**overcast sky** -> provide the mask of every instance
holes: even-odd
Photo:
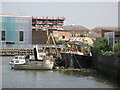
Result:
[[[65,24],[66,25],[81,25],[89,29],[93,29],[92,28],[101,26],[114,27],[118,25],[118,3],[116,2],[3,2],[2,5],[2,14],[6,14],[21,15],[36,16],[40,16],[61,17],[66,17]]]

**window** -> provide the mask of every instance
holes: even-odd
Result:
[[[62,39],[65,39],[65,36],[63,34]]]
[[[2,31],[1,34],[2,37],[1,38],[2,41],[5,41],[6,37],[5,39],[5,31]]]
[[[72,34],[72,37],[75,37],[75,34]]]
[[[22,57],[19,57],[19,59],[22,59]]]
[[[18,59],[18,57],[15,57],[15,59]]]
[[[17,61],[16,59],[15,63],[19,63],[18,59]]]
[[[19,33],[19,41],[23,41],[24,39],[24,33],[25,32],[21,31]]]
[[[87,33],[85,30],[84,33]]]

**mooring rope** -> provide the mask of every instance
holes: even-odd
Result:
[[[60,66],[58,64],[54,62],[55,65]]]
[[[78,61],[75,55],[75,52],[74,54],[75,60],[76,60],[80,68],[82,68],[82,67]]]

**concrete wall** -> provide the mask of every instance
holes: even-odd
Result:
[[[116,56],[107,56],[99,55],[95,55],[93,58],[92,62],[93,66],[92,64],[93,67],[92,68],[96,69],[98,73],[102,74],[104,76],[109,79],[109,80],[114,81],[120,85],[120,57]]]

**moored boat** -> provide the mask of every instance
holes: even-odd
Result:
[[[36,46],[35,48],[34,51],[35,49],[34,54],[35,54],[33,58],[32,59],[30,55],[23,56],[25,57],[21,56],[15,56],[15,58],[10,62],[9,63],[11,66],[11,68],[19,70],[17,69],[21,70],[23,69],[26,70],[42,70],[49,69],[53,69],[54,63],[54,59],[52,55],[48,55],[48,56],[42,53],[42,55],[40,58],[39,60],[37,55],[41,55],[40,53],[38,54],[37,52],[39,51],[35,51],[38,50]]]
[[[69,40],[71,41],[67,43],[67,47],[63,49],[63,51],[61,53],[62,59],[63,59],[65,63],[65,64],[66,69],[67,67],[72,68],[90,68],[92,64],[92,52],[91,54],[92,48],[92,44],[94,43],[86,43],[79,40],[82,40],[80,37],[78,38],[76,38],[76,41],[73,37],[74,40]],[[92,42],[92,40],[89,41]],[[88,42],[87,40],[86,42]]]
[[[19,70],[49,70],[53,69],[54,62],[47,60],[43,62],[38,62],[30,61],[29,64],[19,65],[21,64],[15,64],[14,69]],[[33,63],[34,63],[34,64],[33,65]]]
[[[23,61],[22,59],[17,60],[17,64],[14,62],[13,64],[11,60],[11,64],[10,64],[12,68],[22,70],[20,69],[29,70],[42,70],[49,69],[53,69],[55,58],[54,56],[53,58],[53,55],[49,53],[50,54],[46,54],[45,52],[46,48],[46,46],[48,43],[51,36],[55,46],[56,46],[54,39],[51,33],[48,38],[47,42],[44,48],[43,52],[39,52],[38,49],[37,45],[34,46],[34,56],[28,55],[25,56],[24,61],[24,63],[20,63]],[[56,56],[57,54],[57,47],[56,49]]]
[[[11,68],[14,68],[14,65],[19,65],[17,64],[22,65],[26,63],[25,58],[25,56],[20,56],[22,55],[18,56],[15,56],[12,61],[9,62],[9,63],[11,66]]]
[[[76,53],[67,53],[63,52],[61,53],[62,59],[63,59],[65,63],[65,67],[68,68],[66,67],[71,68],[90,68],[92,64],[92,56],[85,55],[81,55]]]

